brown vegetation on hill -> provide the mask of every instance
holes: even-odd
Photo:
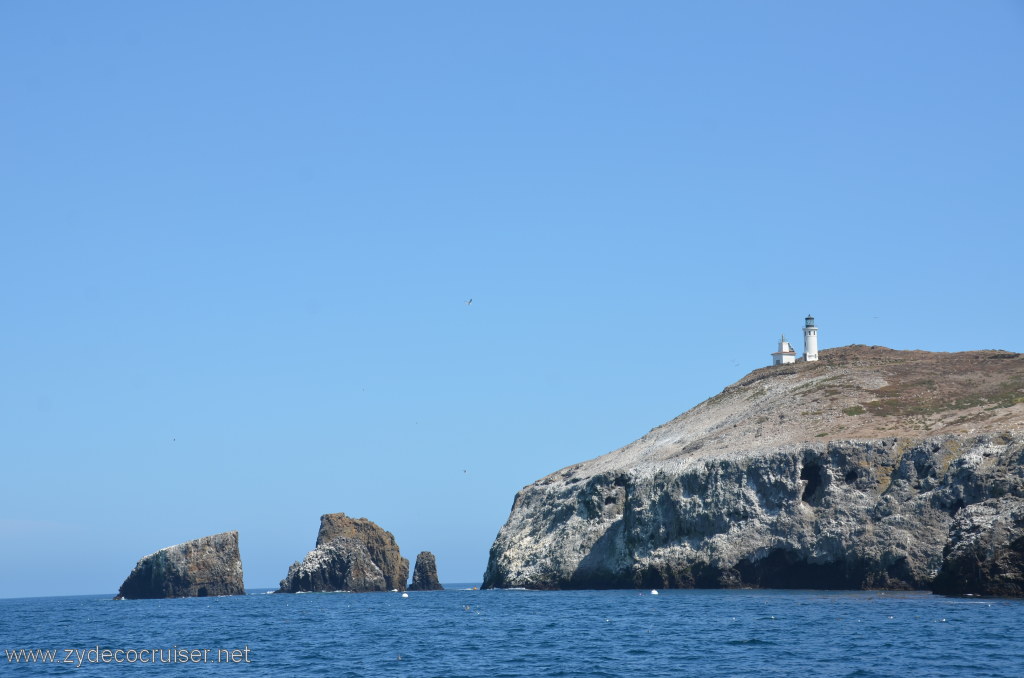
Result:
[[[815,436],[854,438],[915,433],[964,433],[976,428],[994,429],[1019,425],[1024,408],[1024,354],[993,350],[950,353],[918,351],[896,351],[884,347],[855,345],[823,351],[819,363],[799,363],[787,368],[804,377],[821,372],[821,377],[793,390],[794,404],[816,407],[818,411],[803,409],[808,414],[829,421]],[[773,368],[765,368],[750,375],[770,376]]]

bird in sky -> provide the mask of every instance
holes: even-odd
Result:
[[[465,302],[467,306],[470,306],[472,304],[473,300],[472,297]]]

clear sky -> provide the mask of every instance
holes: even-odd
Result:
[[[225,530],[239,530],[247,587],[273,587],[313,545],[322,512],[368,517],[394,533],[406,557],[433,550],[442,581],[481,581],[489,548],[519,488],[560,468],[623,446],[766,363],[784,331],[800,350],[803,315],[816,315],[822,348],[857,343],[926,350],[1024,349],[1021,268],[1024,214],[1024,3],[1017,0],[581,2],[70,2],[0,1],[0,597],[115,592],[138,558],[162,547]]]

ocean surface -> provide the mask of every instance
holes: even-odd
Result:
[[[838,677],[985,676],[1018,677],[1024,675],[1024,600],[948,598],[922,593],[737,590],[591,591],[542,592],[465,590],[468,585],[451,585],[447,591],[399,593],[270,595],[256,592],[246,596],[169,600],[113,601],[110,595],[0,600],[0,674],[7,676],[58,675],[170,676],[174,675],[515,677],[522,676],[817,676]],[[54,650],[55,662],[12,660],[17,650]]]

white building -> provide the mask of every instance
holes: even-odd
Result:
[[[772,353],[773,361],[773,365],[785,364],[790,363],[794,363],[796,359],[796,353],[792,346],[783,335],[779,340],[778,351]]]
[[[804,347],[805,349],[803,359],[808,362],[818,360],[818,339],[817,337],[818,329],[815,325],[813,316],[809,315],[805,318],[804,337]]]
[[[813,316],[809,315],[805,318],[804,337],[804,352],[801,360],[807,362],[818,361],[818,331]],[[784,335],[779,339],[778,350],[771,354],[773,359],[772,365],[788,364],[797,362],[796,353],[791,344]]]

